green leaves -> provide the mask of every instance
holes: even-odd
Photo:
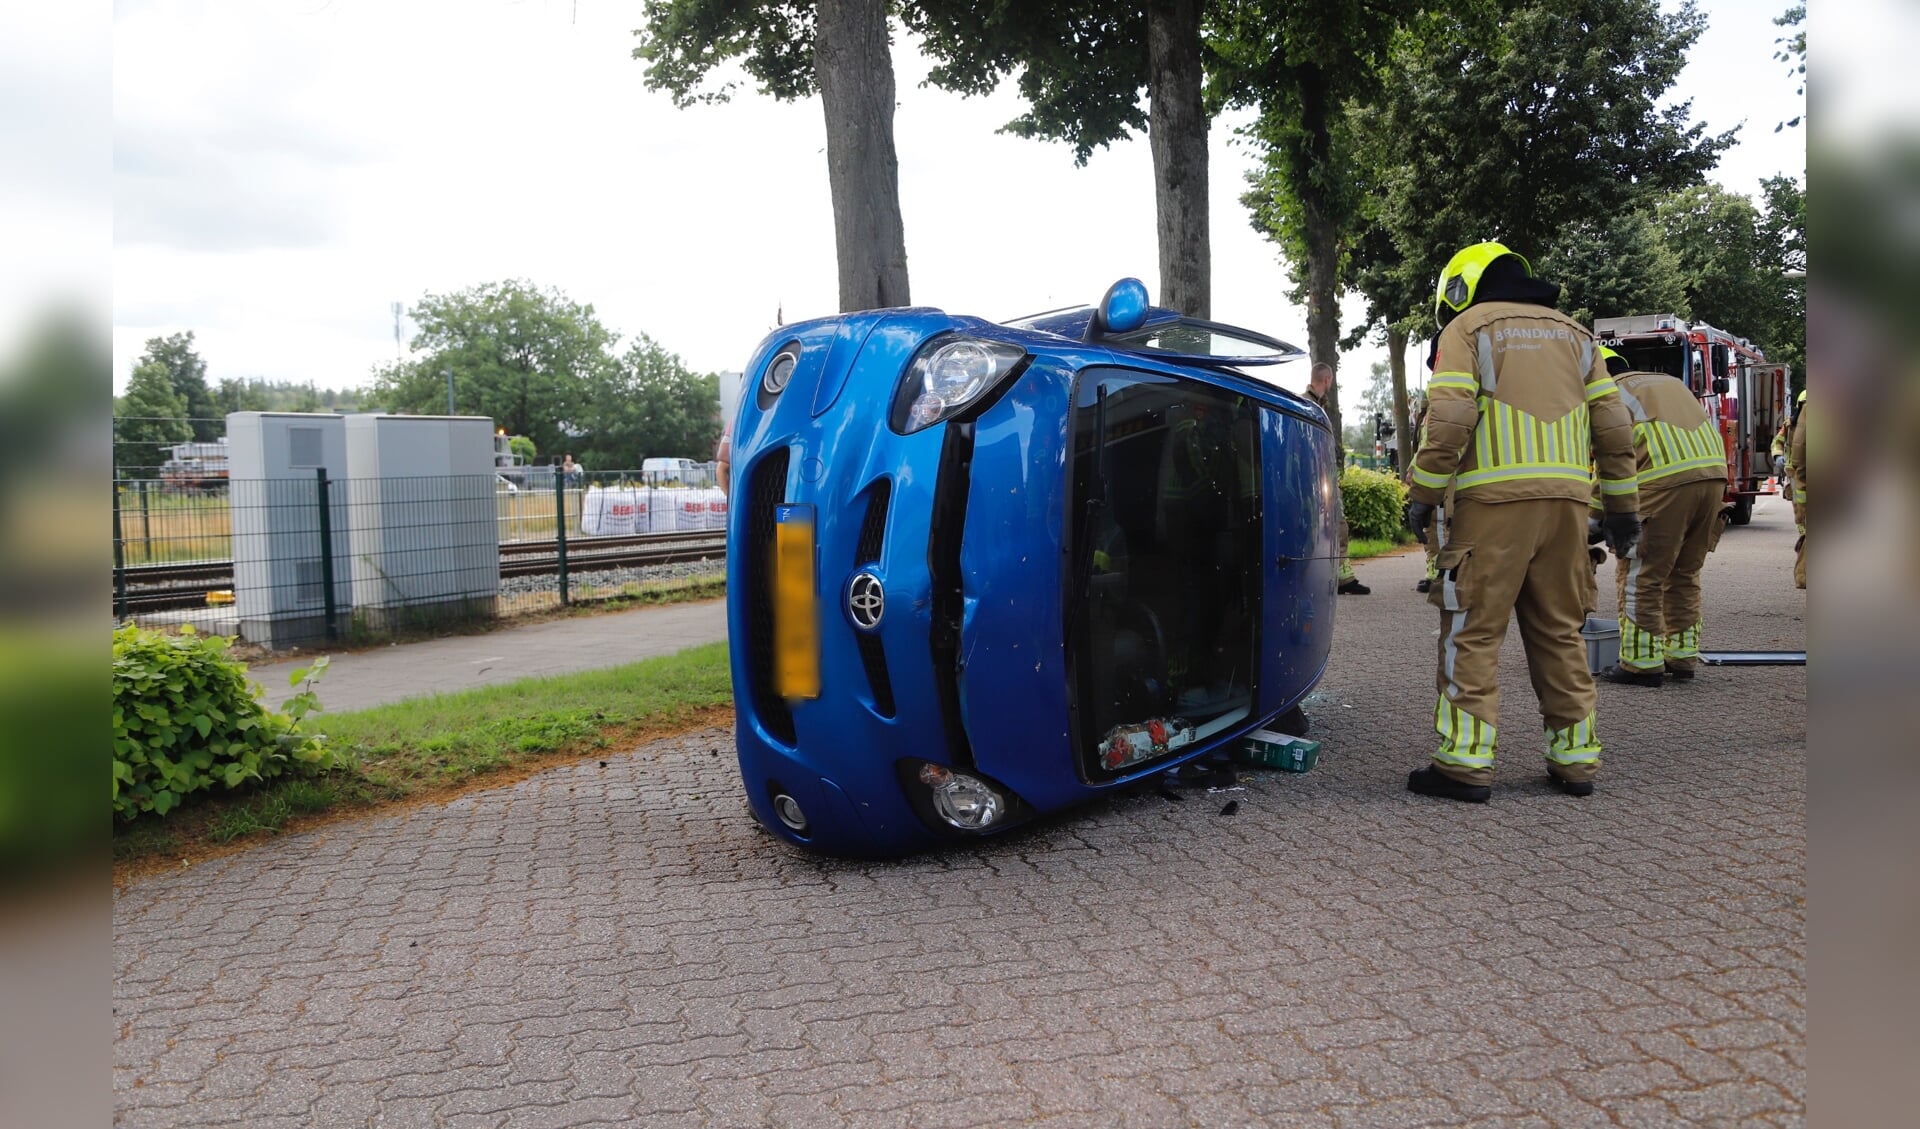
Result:
[[[1665,234],[1647,211],[1632,211],[1591,223],[1571,225],[1560,243],[1534,261],[1543,276],[1562,286],[1561,310],[1589,325],[1595,317],[1671,312],[1687,317],[1694,315],[1680,261]]]
[[[284,773],[294,767],[317,771],[332,767],[333,759],[322,738],[296,731],[301,717],[320,706],[311,688],[296,696],[296,707],[283,714],[265,710],[241,663],[227,656],[228,640],[185,630],[176,636],[129,626],[114,632],[112,798],[115,815],[127,820],[147,812],[163,816],[193,794],[218,786],[231,788]],[[293,682],[308,684],[327,668],[325,657],[298,673]]]
[[[685,457],[703,461],[709,457],[721,429],[717,419],[718,377],[689,373],[678,358],[642,333],[590,389],[595,408],[593,429],[575,448],[590,469],[636,468],[643,457]]]
[[[1430,287],[1445,259],[1465,243],[1496,237],[1529,256],[1542,256],[1579,226],[1644,208],[1665,192],[1698,183],[1734,140],[1734,131],[1710,135],[1705,124],[1691,122],[1690,103],[1670,104],[1670,91],[1706,24],[1691,2],[1664,13],[1656,0],[1502,0],[1498,5],[1431,16],[1398,42],[1377,113],[1366,121],[1384,178],[1381,220],[1390,228],[1410,278]]]
[[[690,374],[676,357],[641,334],[623,356],[615,352],[621,336],[601,323],[592,306],[574,303],[561,292],[514,279],[423,298],[410,313],[419,329],[411,345],[415,358],[376,370],[374,398],[394,409],[435,415],[447,409],[447,373],[452,372],[456,411],[493,417],[497,425],[541,451],[576,454],[591,469],[636,468],[642,458],[654,456],[708,458],[719,431],[712,421],[718,405],[718,377]]]
[[[125,394],[115,400],[113,456],[116,474],[120,476],[152,476],[170,456],[169,446],[191,439],[191,427],[183,418],[187,412],[187,403],[174,391],[165,365],[148,360],[135,365]]]
[[[729,101],[734,84],[704,90],[700,88],[713,70],[737,59],[768,95],[787,102],[808,96],[817,89],[814,76],[815,6],[811,0],[648,0],[643,11],[646,26],[634,32],[639,41],[631,55],[646,63],[645,82],[649,89],[669,91],[677,107]]]
[[[1394,475],[1353,467],[1343,470],[1340,482],[1344,513],[1352,537],[1393,540],[1401,525],[1406,502],[1406,488]]]

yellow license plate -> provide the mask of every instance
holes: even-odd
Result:
[[[776,691],[788,699],[814,699],[820,696],[819,621],[816,595],[814,513],[812,505],[781,505],[776,508],[773,585],[774,677]]]

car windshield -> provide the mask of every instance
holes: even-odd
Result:
[[[1074,600],[1069,625],[1077,705],[1077,749],[1088,779],[1112,778],[1230,727],[1250,715],[1261,575],[1259,408],[1247,399],[1204,384],[1112,368],[1093,368],[1084,373],[1076,391],[1073,427]]]
[[[1652,341],[1625,341],[1609,346],[1619,353],[1633,371],[1664,373],[1683,380],[1687,379],[1685,347],[1680,343]]]
[[[1130,348],[1188,356],[1230,358],[1246,361],[1252,360],[1275,361],[1294,355],[1298,350],[1277,341],[1225,326],[1209,323],[1184,320],[1156,326],[1115,338],[1115,342]]]

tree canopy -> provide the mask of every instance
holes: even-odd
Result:
[[[456,412],[488,416],[511,434],[528,438],[540,452],[573,454],[594,469],[631,469],[647,456],[708,458],[719,430],[717,377],[691,375],[677,358],[643,335],[618,355],[619,335],[601,323],[592,306],[573,302],[558,291],[511,279],[449,294],[428,294],[409,312],[417,329],[410,348],[416,356],[376,369],[372,399],[395,411],[442,415],[447,409],[447,372],[452,371]]]
[[[718,375],[690,373],[679,358],[642,333],[602,374],[591,393],[595,408],[592,427],[574,443],[574,454],[592,469],[637,469],[642,457],[682,457],[703,461],[711,457],[720,432]]]
[[[358,408],[365,393],[360,390],[320,389],[313,384],[279,380],[221,378],[212,390],[216,411],[220,416],[239,411],[273,411],[320,412]]]
[[[1548,261],[1577,273],[1568,294],[1584,301],[1636,300],[1673,290],[1654,250],[1636,247],[1634,267],[1652,273],[1629,279],[1629,264],[1599,257],[1630,237],[1631,219],[1665,192],[1699,183],[1735,137],[1690,121],[1690,103],[1661,107],[1705,21],[1690,2],[1665,15],[1656,0],[1471,0],[1437,9],[1395,3],[1269,4],[1246,0],[1226,7],[1218,76],[1222,88],[1262,107],[1250,133],[1265,157],[1244,198],[1256,228],[1275,240],[1308,307],[1309,351],[1323,361],[1379,326],[1390,347],[1396,428],[1409,428],[1403,356],[1408,334],[1430,329],[1433,279],[1452,252],[1469,243],[1499,238],[1540,265]],[[1358,288],[1369,304],[1364,323],[1342,337],[1335,319],[1339,293]]]
[[[1667,244],[1674,251],[1682,273],[1690,316],[1743,336],[1753,336],[1761,325],[1771,325],[1781,293],[1779,278],[1771,276],[1761,259],[1761,213],[1750,198],[1709,183],[1680,190],[1659,202],[1657,209]]]
[[[1470,243],[1496,238],[1529,257],[1543,255],[1580,224],[1634,210],[1666,192],[1699,183],[1734,141],[1736,130],[1711,135],[1704,123],[1690,123],[1691,101],[1660,107],[1706,23],[1690,0],[1666,14],[1655,0],[1502,0],[1490,21],[1471,8],[1425,18],[1398,40],[1376,127],[1388,162],[1384,214],[1411,278],[1431,282],[1452,252]]]
[[[181,403],[183,416],[187,416],[193,441],[215,441],[224,431],[224,424],[207,382],[205,364],[195,349],[193,331],[148,339],[140,361],[157,363],[165,369],[169,383]]]
[[[116,477],[151,477],[170,455],[167,447],[193,439],[193,432],[186,418],[186,403],[174,389],[169,368],[162,362],[147,356],[135,364],[125,393],[114,401],[113,456]]]
[[[1314,361],[1337,367],[1340,341],[1338,301],[1343,285],[1343,260],[1360,231],[1369,176],[1355,174],[1357,143],[1349,128],[1348,105],[1370,99],[1379,88],[1383,60],[1395,33],[1414,10],[1413,0],[1381,0],[1303,5],[1247,1],[1230,7],[1218,48],[1224,60],[1216,75],[1222,97],[1259,104],[1262,112],[1246,132],[1262,148],[1264,167],[1249,176],[1253,188],[1241,199],[1253,210],[1256,225],[1280,243],[1305,283],[1309,353]],[[1342,433],[1338,383],[1327,404],[1337,434]]]
[[[1787,73],[1796,83],[1796,94],[1804,96],[1806,67],[1807,44],[1805,27],[1806,3],[1802,2],[1790,5],[1784,13],[1773,21],[1775,25],[1787,29],[1799,29],[1774,40],[1778,48],[1773,57],[1776,61],[1788,64]],[[1796,116],[1775,126],[1776,133],[1786,128],[1799,127],[1804,116]]]
[[[1764,208],[1761,221],[1759,252],[1764,269],[1778,280],[1779,294],[1773,309],[1770,327],[1754,335],[1756,340],[1763,340],[1770,359],[1794,366],[1796,382],[1803,379],[1806,360],[1807,285],[1806,200],[1804,186],[1790,176],[1775,176],[1761,181]]]
[[[1668,312],[1691,317],[1690,295],[1680,259],[1649,212],[1636,211],[1572,226],[1563,238],[1534,264],[1541,273],[1562,287],[1560,310],[1590,327],[1594,318]]]
[[[591,305],[576,304],[556,290],[542,290],[521,280],[482,284],[456,293],[424,296],[409,313],[417,328],[409,349],[416,357],[376,371],[374,398],[396,409],[426,414],[447,413],[447,372],[452,372],[454,412],[487,416],[513,434],[527,435],[541,450],[560,450],[564,436],[581,431],[590,411],[586,391],[609,364],[616,336],[600,323]]]

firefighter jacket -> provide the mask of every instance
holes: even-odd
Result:
[[[1807,407],[1803,404],[1793,429],[1789,453],[1789,466],[1794,489],[1794,502],[1804,506],[1807,500],[1806,486],[1807,462]]]
[[[1454,318],[1440,334],[1434,374],[1429,384],[1426,436],[1413,461],[1409,497],[1415,501],[1439,505],[1450,482],[1460,497],[1487,502],[1550,498],[1586,501],[1596,465],[1605,509],[1610,512],[1638,511],[1631,419],[1590,332],[1563,314],[1539,304],[1495,300],[1476,303]]]
[[[1333,423],[1331,410],[1327,397],[1316,395],[1310,387],[1301,394],[1322,410],[1328,417],[1329,426]],[[1344,443],[1336,428],[1335,433],[1336,467],[1344,468],[1345,462],[1345,452]]]
[[[1683,382],[1665,373],[1627,372],[1614,379],[1632,420],[1638,487],[1642,491],[1663,489],[1698,481],[1727,478],[1726,448],[1716,425]]]

